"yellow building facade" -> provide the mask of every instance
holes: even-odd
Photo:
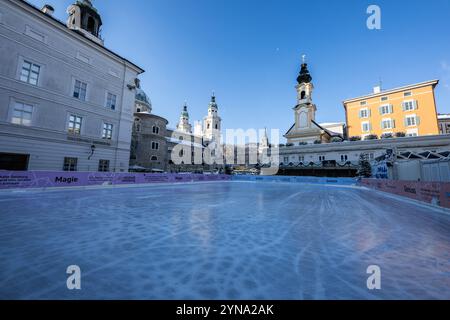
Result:
[[[380,139],[383,135],[394,134],[402,132],[409,136],[438,135],[439,131],[434,91],[439,81],[433,80],[389,90],[382,91],[379,87],[375,87],[372,94],[356,98],[345,100],[343,103],[346,114],[347,132],[349,137],[358,136],[363,139],[369,135],[377,135]]]

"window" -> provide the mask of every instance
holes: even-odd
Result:
[[[370,132],[371,128],[370,123],[368,122],[363,122],[362,125],[362,132]]]
[[[98,171],[101,172],[109,172],[110,160],[99,160]]]
[[[65,157],[64,160],[63,171],[77,171],[77,158],[67,157]]]
[[[319,156],[319,161],[322,161],[320,162],[325,161],[325,156]]]
[[[151,161],[157,161],[158,160],[157,156],[151,156]]]
[[[73,97],[78,99],[84,101],[86,100],[87,84],[78,80],[75,80],[74,90],[73,95]]]
[[[381,127],[383,130],[387,129],[391,129],[395,127],[394,122],[394,120],[390,119],[383,119],[381,122]]]
[[[341,158],[341,162],[347,162],[348,160],[348,155],[341,155],[340,158]]]
[[[218,129],[218,124],[215,124],[215,129]]]
[[[284,157],[284,162],[287,163],[289,162],[289,157]]]
[[[415,116],[416,115],[405,116],[405,126],[414,126],[419,125],[420,121],[419,122],[419,117]]]
[[[159,132],[160,128],[156,126],[153,126],[152,131],[154,134],[159,134]]]
[[[383,102],[388,101],[388,97],[386,95],[385,97],[381,97],[380,101]]]
[[[159,143],[157,142],[152,142],[151,145],[151,149],[154,150],[158,150],[159,148]]]
[[[416,129],[409,129],[411,130],[407,130],[406,135],[408,137],[414,137],[418,136],[418,130]]]
[[[31,125],[33,106],[26,104],[16,102],[14,106],[14,108],[11,121],[13,124],[23,125],[27,126]]]
[[[25,60],[26,61],[23,61],[22,67],[20,75],[20,80],[27,83],[34,85],[38,84],[39,75],[40,71],[40,66]]]
[[[111,140],[112,138],[113,126],[112,124],[104,123],[103,125],[102,138],[104,139]]]
[[[70,115],[69,117],[69,121],[68,132],[72,134],[81,134],[82,117],[81,117],[74,115]]]
[[[368,118],[370,115],[370,110],[366,108],[365,109],[361,109],[359,112],[359,117],[362,118]]]
[[[405,101],[402,103],[403,107],[403,111],[409,111],[417,109],[417,102],[413,100],[409,100],[411,101]]]
[[[407,97],[412,96],[412,92],[408,91],[410,92],[405,92],[404,95],[404,97]]]
[[[210,124],[208,123],[207,125],[207,129],[210,129]]]
[[[360,105],[363,106],[367,105],[367,101],[362,101],[361,100]]]
[[[182,137],[181,135],[179,138],[179,141],[183,141],[184,139],[183,135]]]
[[[117,96],[108,92],[107,95],[106,107],[109,109],[114,110],[115,110],[116,106],[116,104]]]
[[[383,105],[379,107],[379,111],[380,115],[390,114],[393,113],[393,109],[392,105],[388,104],[384,105]]]
[[[298,159],[299,157],[299,162],[304,162],[304,156],[299,156]]]

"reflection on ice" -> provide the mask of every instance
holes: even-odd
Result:
[[[0,232],[0,299],[128,299],[380,299],[408,299],[429,298],[450,299],[450,216],[425,207],[362,189],[290,184],[262,183],[221,182],[190,185],[173,185],[85,191],[78,190],[41,193],[1,194]],[[69,291],[66,287],[66,267],[77,264],[82,270],[82,291]],[[380,265],[382,274],[382,290],[368,290],[366,269],[369,265]]]

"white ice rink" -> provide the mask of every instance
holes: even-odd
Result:
[[[208,183],[150,186],[146,187],[46,192],[0,193],[0,299],[274,299],[412,299],[427,298],[450,299],[450,216],[436,209],[364,189],[312,185],[253,182],[214,182]],[[81,290],[69,291],[66,286],[66,267],[77,264],[81,269]],[[368,265],[378,265],[381,269],[381,290],[367,290]]]

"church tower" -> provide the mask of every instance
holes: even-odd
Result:
[[[312,82],[312,78],[309,72],[305,59],[305,55],[303,55],[301,69],[298,77],[297,78],[298,83],[296,87],[297,93],[297,105],[294,109],[295,115],[296,128],[301,129],[309,129],[316,126],[312,124],[311,120],[315,121],[315,113],[317,109],[315,105],[312,101],[312,93],[314,89]]]
[[[208,108],[208,115],[204,118],[203,125],[203,130],[204,138],[209,141],[214,140],[218,141],[220,139],[221,125],[221,119],[218,114],[218,106],[216,102],[216,98],[213,92]]]
[[[192,127],[190,123],[189,122],[189,114],[187,108],[187,103],[185,102],[183,109],[180,115],[180,119],[178,124],[177,127],[177,131],[188,133],[191,133],[192,131]]]
[[[69,15],[67,22],[67,27],[73,30],[75,30],[81,33],[88,38],[102,45],[104,44],[102,39],[100,37],[100,32],[102,24],[101,16],[99,14],[96,8],[92,4],[91,0],[77,0],[75,3],[68,7],[67,12]]]
[[[295,122],[294,124],[284,137],[288,139],[288,144],[305,143],[313,143],[318,140],[321,140],[321,130],[313,123],[315,120],[316,106],[313,102],[312,95],[314,88],[312,82],[312,78],[308,69],[308,66],[306,62],[305,55],[303,55],[302,60],[301,69],[297,79],[296,92],[297,90],[297,104],[293,109]]]

